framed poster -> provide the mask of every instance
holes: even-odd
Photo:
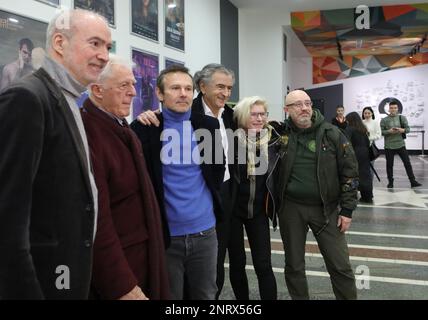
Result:
[[[167,68],[171,65],[179,65],[184,66],[185,64],[186,63],[176,60],[175,60],[165,57],[165,68]]]
[[[74,8],[78,8],[93,11],[105,17],[107,20],[110,26],[115,27],[115,0],[74,0]]]
[[[50,5],[54,7],[59,7],[60,3],[60,0],[37,0],[37,1]]]
[[[158,42],[158,0],[132,0],[131,5],[131,29],[133,34]]]
[[[164,0],[165,26],[165,45],[184,52],[185,46],[185,35],[184,4],[185,6],[184,0]]]
[[[133,120],[142,112],[148,110],[157,110],[159,107],[159,102],[155,92],[157,76],[159,75],[159,57],[158,55],[132,48],[132,60],[135,64],[133,72],[137,82],[135,87],[137,94],[133,102]]]
[[[0,92],[12,83],[23,76],[32,72],[40,67],[44,58],[45,53],[46,35],[47,23],[42,22],[19,15],[0,10]]]

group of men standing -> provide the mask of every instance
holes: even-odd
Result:
[[[149,113],[129,126],[126,119],[130,112],[136,82],[130,65],[116,57],[110,58],[111,36],[106,20],[95,13],[82,10],[70,10],[57,15],[48,26],[47,56],[41,69],[13,84],[0,95],[0,147],[3,153],[0,159],[0,180],[3,184],[0,195],[0,299],[85,299],[89,297],[105,299],[218,299],[224,283],[224,262],[229,239],[230,217],[233,213],[229,181],[233,164],[230,153],[233,145],[226,133],[227,129],[235,129],[233,110],[226,105],[234,83],[234,74],[222,65],[210,64],[192,77],[187,68],[174,65],[162,71],[157,80],[156,93],[162,104],[162,113]],[[285,279],[292,299],[309,299],[305,269],[305,245],[308,228],[313,230],[330,274],[334,293],[338,299],[356,299],[357,294],[344,233],[349,229],[357,201],[358,171],[352,147],[339,129],[325,122],[323,116],[313,108],[310,98],[304,91],[296,90],[287,95],[284,107],[290,118],[281,124],[283,135],[275,186],[278,203],[276,210],[285,251]],[[80,111],[75,101],[89,85],[90,95]],[[200,138],[198,129],[206,129],[213,138],[211,144]],[[69,29],[61,29],[56,22],[69,18]],[[178,133],[178,139],[167,135],[168,129]],[[194,83],[200,93],[193,101]],[[184,161],[189,151],[193,155],[190,162]],[[221,162],[214,157],[221,153]],[[184,139],[188,133],[193,139]]]

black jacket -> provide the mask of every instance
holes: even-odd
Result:
[[[89,291],[91,272],[94,219],[93,201],[84,146],[72,113],[60,89],[42,68],[36,72],[22,79],[0,95],[0,149],[2,153],[0,160],[0,180],[2,184],[0,191],[0,299],[87,299]],[[61,284],[70,285],[70,290],[61,290]]]
[[[160,127],[150,126],[145,126],[136,120],[132,122],[131,127],[137,135],[142,144],[144,154],[147,166],[161,210],[164,230],[165,234],[165,242],[168,247],[170,240],[170,235],[167,222],[164,201],[164,192],[162,170],[162,164],[160,158],[162,145],[161,136],[163,129],[163,119],[162,114],[157,115],[160,122]],[[212,194],[214,205],[214,211],[216,216],[217,222],[221,221],[223,217],[223,209],[220,197],[220,189],[224,176],[224,156],[217,165],[214,158],[212,164],[202,163],[201,168],[205,181]],[[218,119],[192,112],[190,121],[194,130],[202,129],[207,129],[213,138],[212,141],[213,158],[216,153],[216,148],[222,148],[221,143],[216,144],[216,140],[221,141]],[[214,137],[217,135],[216,139]]]
[[[237,128],[236,123],[233,118],[234,112],[232,108],[226,105],[225,104],[223,115],[222,113],[222,118],[226,129],[230,129],[234,132]],[[203,106],[202,97],[202,93],[199,93],[197,97],[193,100],[192,109],[192,114],[205,115],[205,112]],[[233,150],[231,147],[234,143],[233,139],[233,135],[228,135],[229,155],[228,159],[232,159],[234,155],[233,154]],[[229,171],[232,177],[232,172],[236,169],[229,160]]]

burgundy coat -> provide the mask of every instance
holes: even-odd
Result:
[[[169,286],[165,260],[165,253],[161,222],[160,211],[147,170],[140,142],[128,125],[122,126],[114,119],[93,105],[91,101],[87,99],[82,110],[82,116],[86,131],[90,148],[96,183],[99,191],[99,210],[98,223],[94,247],[94,257],[92,285],[98,295],[103,299],[117,299],[129,292],[138,284],[144,292],[150,299],[169,299]]]

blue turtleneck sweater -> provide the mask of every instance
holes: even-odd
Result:
[[[214,227],[216,222],[213,207],[213,201],[211,193],[205,182],[199,163],[200,161],[198,147],[194,137],[194,132],[190,122],[191,109],[185,113],[178,113],[170,110],[165,107],[162,110],[164,122],[164,126],[162,134],[163,146],[161,153],[165,204],[166,212],[171,236],[178,236],[197,233]]]

